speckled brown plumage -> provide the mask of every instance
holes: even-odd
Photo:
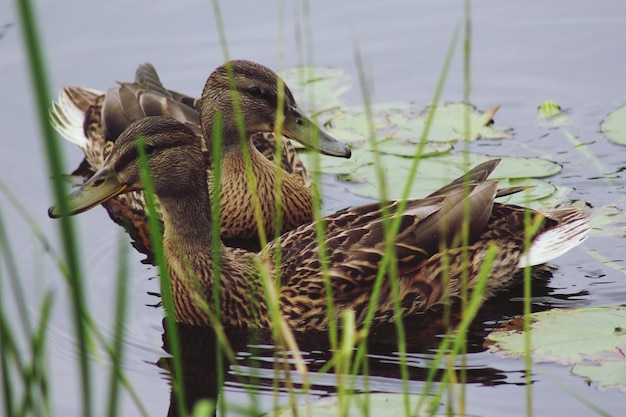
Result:
[[[52,114],[53,123],[62,134],[79,145],[85,154],[85,159],[73,174],[86,180],[103,165],[119,134],[131,123],[145,117],[163,115],[170,116],[186,124],[194,133],[202,145],[210,180],[210,155],[201,128],[201,117],[211,122],[218,103],[226,121],[235,119],[227,73],[218,69],[210,77],[202,99],[198,100],[164,88],[152,64],[145,64],[138,67],[135,83],[120,83],[119,87],[111,88],[104,94],[81,87],[68,87],[63,90],[58,103],[54,103]],[[273,169],[276,152],[276,140],[273,131],[277,104],[264,100],[260,105],[256,99],[241,102],[246,131],[253,145],[251,154],[253,170],[258,186],[258,190],[251,190],[246,180],[241,153],[228,153],[223,162],[223,184],[221,204],[222,237],[228,245],[259,250],[259,231],[250,206],[250,192],[258,192],[262,203],[263,228],[269,238],[312,220],[312,203],[309,188],[311,179],[290,141],[282,136],[281,164],[283,184],[282,227],[277,231],[275,227],[276,214],[274,193],[275,175],[268,172],[269,168]],[[151,252],[145,205],[142,191],[120,195],[103,203],[110,217],[125,228],[132,238],[136,248],[150,257]],[[277,75],[265,67],[246,61],[235,61],[234,75],[238,85],[246,83],[247,88],[256,87],[262,90],[266,97],[276,96]],[[298,106],[285,85],[285,108]],[[197,110],[199,100],[209,103],[200,114]],[[238,142],[239,134],[235,131],[231,133]],[[350,156],[346,147],[344,156]],[[237,197],[231,201],[231,194]]]
[[[489,247],[499,248],[490,272],[484,297],[488,297],[508,285],[521,267],[545,262],[579,244],[585,237],[590,227],[588,219],[577,209],[569,208],[529,213],[529,219],[541,225],[529,239],[532,247],[524,249],[525,210],[515,206],[494,203],[495,196],[519,190],[498,190],[498,182],[486,180],[499,161],[493,160],[480,164],[463,177],[423,199],[408,200],[404,211],[398,212],[400,202],[376,203],[346,210],[322,219],[326,231],[324,239],[328,262],[327,270],[331,294],[326,293],[315,224],[306,224],[288,232],[269,244],[259,254],[220,246],[219,265],[220,275],[216,275],[211,243],[210,197],[204,185],[205,173],[201,150],[191,131],[174,119],[158,117],[143,119],[131,125],[121,136],[103,173],[115,166],[114,188],[141,189],[134,149],[134,137],[141,133],[150,149],[149,157],[156,193],[164,213],[166,255],[168,259],[177,320],[192,325],[210,325],[211,321],[204,308],[216,309],[213,293],[214,283],[219,286],[221,303],[219,310],[222,322],[229,326],[271,328],[266,299],[258,267],[264,268],[276,281],[281,312],[287,323],[296,331],[327,330],[330,321],[338,321],[344,311],[353,310],[356,314],[356,326],[362,326],[370,304],[375,308],[374,323],[395,321],[394,300],[399,299],[402,316],[411,316],[460,297],[463,276],[467,276],[467,287],[472,291]],[[383,277],[380,298],[372,300],[372,290],[384,258],[385,216],[390,220],[398,219],[400,226],[393,242],[396,258],[398,295],[393,294],[390,273]],[[70,205],[76,213],[91,206],[99,200],[98,189],[103,185],[91,180],[70,201],[80,198],[82,203]],[[329,316],[326,301],[330,294],[335,307],[335,316]],[[463,246],[460,231],[467,218],[467,244]],[[83,193],[96,193],[92,199],[85,199]],[[125,166],[116,165],[116,161],[128,161]],[[54,207],[50,214],[59,215]],[[173,163],[178,169],[170,170]]]

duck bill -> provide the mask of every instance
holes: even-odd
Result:
[[[288,107],[282,133],[289,138],[298,141],[306,147],[316,150],[327,155],[348,158],[351,156],[351,151],[348,147],[320,129],[316,124],[304,116],[303,112],[298,107]]]
[[[86,211],[104,202],[117,195],[130,191],[126,185],[119,182],[113,171],[108,165],[99,170],[86,182],[82,186],[71,193],[67,198],[67,215],[74,215]],[[58,218],[63,214],[58,204],[49,209],[48,213],[51,218]]]

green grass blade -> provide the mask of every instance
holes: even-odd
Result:
[[[118,415],[120,383],[119,375],[123,364],[124,340],[125,324],[128,300],[127,296],[128,284],[128,254],[124,247],[125,242],[120,239],[118,254],[118,267],[116,283],[115,296],[114,332],[113,337],[111,361],[111,370],[109,378],[109,391],[106,415],[112,417]]]
[[[16,300],[17,313],[21,323],[22,329],[27,337],[31,334],[32,329],[26,308],[27,303],[24,291],[21,284],[22,280],[19,273],[18,268],[15,262],[16,257],[14,255],[9,244],[9,240],[3,220],[2,212],[0,210],[0,251],[4,265],[6,267],[12,291]]]
[[[35,103],[49,170],[53,179],[52,186],[54,196],[59,203],[59,207],[62,213],[68,213],[67,204],[64,199],[65,193],[65,187],[61,180],[63,171],[62,156],[52,127],[48,119],[50,98],[48,84],[42,51],[32,5],[29,0],[17,0],[16,5],[19,15],[25,47],[30,64],[31,80],[35,97]],[[92,409],[91,376],[88,352],[88,333],[84,318],[86,309],[79,262],[79,257],[74,231],[71,220],[66,216],[62,216],[59,220],[65,260],[67,264],[74,323],[77,339],[79,368],[81,384],[82,416],[89,417],[93,416]]]
[[[7,315],[4,308],[3,298],[4,292],[0,290],[0,369],[2,373],[1,385],[3,402],[4,414],[8,416],[14,416],[16,407],[14,387],[16,386],[15,377],[12,367],[15,365],[23,376],[23,367],[22,362],[19,356],[19,351],[16,347],[15,337]]]
[[[32,351],[32,371],[33,381],[32,385],[33,407],[36,415],[43,416],[47,416],[51,415],[51,411],[49,397],[49,386],[45,356],[46,352],[46,338],[51,316],[51,312],[53,296],[50,292],[45,295],[41,305],[41,309],[38,328],[34,331],[31,341]]]

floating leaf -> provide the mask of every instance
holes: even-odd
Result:
[[[402,128],[393,123],[391,119],[394,114],[403,114],[406,112],[413,114],[413,117],[417,117],[417,110],[415,106],[407,102],[397,102],[395,103],[388,103],[371,106],[369,117],[363,106],[348,108],[344,108],[334,114],[327,126],[333,135],[345,142],[357,144],[364,142],[372,135],[378,140],[382,140],[392,138],[413,139],[422,132],[409,132],[406,127]]]
[[[428,141],[447,142],[464,140],[473,141],[479,138],[494,139],[510,138],[509,128],[493,125],[493,117],[498,108],[484,112],[478,111],[474,106],[463,103],[447,103],[449,104],[438,105],[436,109],[434,118],[427,137]],[[417,136],[420,137],[425,125],[428,109],[425,109],[418,118],[404,119],[395,116],[392,121],[408,131],[418,132]],[[466,115],[469,122],[467,133],[466,130]]]
[[[571,372],[598,384],[598,387],[617,387],[626,393],[626,306],[619,307],[601,307],[566,310],[558,309],[532,314],[531,337],[531,354],[534,362],[554,362],[566,365],[575,364]],[[523,356],[525,348],[522,317],[509,322],[504,329],[498,329],[487,336],[487,343],[492,351],[504,356]]]
[[[490,178],[495,179],[509,179],[501,183],[503,187],[511,185],[530,185],[534,188],[510,197],[504,202],[526,205],[529,201],[544,199],[555,193],[556,187],[543,181],[526,179],[533,177],[542,177],[556,174],[560,171],[561,166],[552,162],[536,158],[502,157],[502,160]],[[450,153],[423,158],[419,161],[418,170],[410,189],[409,198],[422,197],[447,184],[453,179],[461,176],[472,167],[493,157],[485,155],[468,153]],[[389,155],[380,155],[380,161],[386,180],[387,198],[396,199],[402,197],[408,178],[413,159]],[[380,198],[377,170],[373,163],[361,163],[351,174],[352,180],[364,182],[363,184],[351,188],[352,192],[364,196],[375,198]]]
[[[621,391],[626,392],[626,361],[624,362],[606,362],[595,365],[586,365],[578,364],[573,367],[572,372],[577,375],[587,378],[589,381],[596,382],[600,388],[618,387]]]
[[[350,79],[341,69],[301,67],[284,72],[284,77],[299,98],[314,107],[308,100],[313,96],[317,103],[326,103],[316,111],[323,112],[323,120],[329,120],[327,127],[337,139],[352,144],[353,152],[350,160],[304,153],[307,165],[313,171],[335,174],[342,179],[362,183],[350,189],[357,194],[380,199],[378,176],[376,167],[374,149],[381,153],[379,158],[385,178],[385,185],[388,198],[401,198],[406,185],[414,157],[419,149],[421,159],[416,177],[411,186],[409,197],[421,197],[448,183],[452,179],[460,176],[473,166],[490,158],[485,155],[466,153],[451,153],[453,141],[474,140],[481,137],[494,139],[510,137],[508,128],[493,126],[493,118],[498,108],[483,112],[477,110],[474,106],[463,103],[451,103],[438,105],[429,131],[427,144],[421,148],[418,143],[424,129],[429,108],[421,109],[411,102],[386,103],[372,106],[367,111],[362,107],[344,107],[339,97],[350,87]],[[553,175],[561,171],[561,166],[552,162],[536,158],[523,158],[505,157],[492,175],[494,179],[516,180],[517,185],[524,184],[533,186],[528,191],[507,197],[504,202],[542,207],[558,204],[566,193],[565,189],[560,190],[548,183],[535,179]],[[543,107],[552,109],[552,114],[559,107],[546,101]],[[377,141],[374,147],[368,139],[373,135]]]
[[[532,314],[531,339],[531,354],[534,362],[554,362],[562,364],[575,364],[589,361],[600,364],[604,362],[610,371],[613,363],[620,363],[619,368],[623,369],[623,364],[626,360],[626,307],[598,307],[567,310],[557,309]],[[523,356],[525,349],[525,337],[521,325],[522,321],[518,318],[505,329],[496,330],[487,336],[491,351],[507,356]]]
[[[429,108],[423,109],[410,102],[394,102],[371,105],[369,118],[364,106],[346,107],[340,98],[351,86],[351,79],[343,70],[335,68],[305,66],[292,68],[280,74],[298,98],[299,102],[323,124],[327,124],[337,138],[345,142],[364,142],[372,133],[377,139],[392,138],[401,138],[416,141],[422,136]],[[452,142],[462,140],[475,140],[479,138],[501,139],[510,137],[510,128],[493,126],[493,117],[498,107],[485,112],[478,111],[474,106],[464,103],[448,103],[437,105],[434,119],[429,131],[428,140],[438,142]],[[466,130],[466,115],[469,123]]]
[[[297,98],[300,105],[307,109],[310,114],[317,118],[319,123],[326,123],[328,119],[336,111],[343,106],[340,96],[350,89],[351,85],[350,77],[342,70],[337,68],[323,67],[314,67],[303,66],[299,67],[295,67],[281,73],[281,76]]]
[[[539,113],[540,117],[545,118],[549,118],[554,117],[562,113],[561,107],[555,102],[551,100],[545,100],[539,107]]]
[[[416,142],[422,135],[427,117],[428,109],[421,111],[413,104],[407,103],[390,103],[372,107],[371,118],[367,117],[365,110],[361,108],[355,108],[350,111],[345,111],[334,116],[330,123],[330,129],[335,136],[350,142],[361,141],[370,136],[370,124],[375,138],[399,138],[408,139]],[[487,112],[478,111],[474,106],[462,103],[449,103],[438,105],[426,140],[433,142],[453,142],[463,140],[473,141],[479,138],[497,139],[510,138],[509,128],[492,125],[492,119],[497,108]],[[469,129],[466,133],[466,115],[469,115]]]
[[[563,186],[554,186],[553,184],[549,184],[556,188],[554,193],[548,196],[530,201],[526,202],[511,202],[511,204],[516,204],[535,209],[539,210],[543,209],[547,209],[556,207],[567,201],[568,195],[572,192],[572,188]],[[501,198],[499,201],[504,203],[509,202]]]
[[[353,417],[360,417],[368,415],[373,416],[400,416],[407,415],[406,400],[408,400],[408,415],[420,415],[426,412],[431,401],[429,397],[424,400],[421,409],[416,409],[418,402],[424,397],[417,395],[409,395],[408,397],[402,394],[372,393],[368,394],[352,394],[343,398],[349,403],[343,407],[337,396],[326,397],[295,408],[289,407],[270,414],[274,417],[302,416],[313,417],[334,417],[338,416]]]
[[[551,100],[546,100],[540,105],[538,109],[539,113],[539,117],[549,124],[549,126],[563,126],[569,124],[569,121],[564,110],[555,102]]]
[[[624,105],[610,113],[601,123],[601,132],[611,141],[620,145],[626,145],[626,105]]]
[[[321,172],[330,174],[347,175],[356,171],[359,167],[373,163],[372,153],[364,148],[352,149],[352,154],[350,159],[346,159],[323,155],[315,155],[311,152],[300,153],[303,158],[308,169],[313,172]],[[315,162],[319,160],[319,165]]]
[[[501,203],[511,204],[524,206],[528,206],[535,201],[542,201],[552,196],[556,193],[557,187],[545,181],[530,178],[520,179],[513,178],[508,180],[501,180],[500,184],[502,188],[516,186],[528,186],[528,189],[496,200]]]
[[[372,145],[367,145],[352,150],[352,155],[350,159],[344,159],[323,155],[315,155],[311,152],[300,153],[311,171],[342,175],[354,174],[360,167],[373,165],[375,159]],[[377,144],[377,148],[381,154],[395,157],[401,159],[405,162],[414,156],[418,149],[418,145],[411,143],[404,143],[396,139]],[[421,157],[428,157],[437,156],[451,151],[453,147],[449,144],[427,144],[421,150]],[[316,158],[319,158],[319,169],[316,169]],[[355,177],[354,180],[359,181],[365,181],[361,178]]]
[[[614,237],[621,237],[626,235],[626,213],[614,205],[605,205],[590,209],[585,206],[584,209],[586,209],[591,220],[593,235],[597,236]]]
[[[372,144],[368,143],[364,145],[364,148],[371,151],[377,150],[381,153],[404,157],[414,157],[419,150],[420,154],[420,157],[428,157],[440,155],[450,152],[453,148],[452,144],[448,143],[435,143],[423,145],[420,150],[418,144],[406,140],[401,138],[391,138]]]

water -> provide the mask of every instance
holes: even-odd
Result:
[[[573,188],[572,199],[584,198],[595,206],[613,203],[625,208],[623,169],[626,149],[610,143],[599,134],[598,123],[613,109],[626,101],[623,77],[626,60],[622,45],[626,34],[626,8],[620,0],[600,2],[555,0],[551,2],[473,2],[472,72],[471,101],[483,110],[501,104],[496,123],[515,127],[515,143],[477,143],[471,148],[495,155],[541,156],[565,165],[562,173],[549,180]],[[310,22],[299,18],[301,7],[287,6],[281,14],[279,4],[247,1],[222,4],[230,57],[255,60],[276,69],[296,65],[309,58],[295,40],[295,30],[310,24],[313,63],[344,68],[356,81],[345,99],[351,104],[361,103],[354,49],[358,44],[375,102],[410,100],[425,104],[431,99],[451,35],[463,9],[459,2],[372,1],[334,2],[323,0],[310,4]],[[224,61],[210,2],[190,0],[182,2],[84,2],[75,0],[39,2],[37,9],[54,95],[65,85],[83,85],[105,90],[115,80],[130,80],[138,63],[153,62],[169,88],[198,95],[209,72]],[[169,386],[155,363],[164,353],[161,347],[161,309],[145,306],[157,301],[145,292],[158,290],[155,270],[145,265],[101,208],[76,217],[84,257],[85,285],[91,311],[106,335],[111,335],[116,252],[121,248],[129,252],[132,280],[130,284],[126,373],[151,415],[164,415],[169,406]],[[57,251],[57,223],[48,219],[45,212],[52,201],[31,95],[28,68],[17,26],[9,28],[0,42],[0,133],[0,178],[14,192]],[[42,250],[20,213],[2,196],[0,207],[28,295],[27,310],[36,318],[39,296],[49,289],[55,293],[48,362],[55,415],[78,414],[78,376],[66,284],[54,265],[53,256]],[[624,238],[590,238],[584,246],[558,259],[559,268],[542,291],[558,306],[620,305],[626,301],[625,275],[588,255],[597,252],[624,269]],[[476,369],[476,380],[467,385],[468,413],[481,416],[522,415],[525,411],[522,362],[499,358],[475,348],[468,360]],[[535,415],[594,415],[571,395],[571,391],[619,416],[625,397],[614,389],[600,391],[571,375],[568,367],[546,364],[537,366],[533,384]],[[550,98],[567,109],[571,124],[567,128],[602,165],[598,169],[558,131],[541,126],[536,117],[536,106]],[[376,369],[370,385],[374,390],[393,392],[401,391],[392,346],[374,350]],[[457,52],[444,91],[443,100],[460,100],[463,90],[462,60]],[[326,206],[328,211],[362,201],[356,198],[345,201],[344,186],[328,179]],[[92,362],[97,381],[95,410],[104,410],[107,361],[101,357]],[[411,391],[421,391],[424,363],[429,358],[415,345],[415,360],[411,365]],[[494,320],[521,311],[521,303],[507,298],[496,304]],[[226,385],[226,401],[240,403],[249,401],[239,385],[231,380]],[[63,143],[68,172],[83,156],[72,144]],[[0,4],[0,25],[17,21],[15,10],[6,2]],[[317,394],[334,391],[334,379],[328,375],[314,389]],[[274,401],[266,388],[260,396],[260,406],[269,411]],[[127,395],[123,396],[122,415],[138,414]],[[247,368],[233,368],[232,374],[245,374]],[[312,362],[325,356],[312,353]]]

